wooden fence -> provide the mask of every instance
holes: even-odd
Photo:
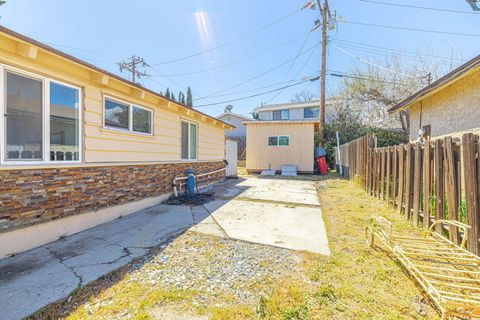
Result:
[[[376,138],[372,136],[365,136],[340,146],[340,152],[336,156],[337,169],[341,165],[343,176],[356,181],[371,195],[383,200],[403,214],[417,226],[427,228],[437,219],[448,219],[463,222],[471,226],[468,236],[467,245],[469,251],[478,255],[480,251],[479,239],[480,231],[479,211],[480,181],[479,173],[480,169],[479,136],[469,133],[463,135],[462,139],[447,137],[433,141],[417,142],[380,148],[376,147]],[[451,227],[446,231],[451,240],[458,244],[462,236],[456,227]],[[443,232],[442,227],[437,230]]]

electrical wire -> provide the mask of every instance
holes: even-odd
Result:
[[[211,96],[211,98],[229,96],[234,95],[242,93],[254,91],[258,90],[262,90],[268,88],[274,87],[280,85],[285,84],[291,81],[292,80],[287,80],[285,81],[277,82],[275,83],[259,87],[248,89],[238,91],[224,94],[214,95],[216,96]],[[297,81],[301,81],[304,79],[294,79],[295,83]],[[315,76],[309,76],[306,78],[312,78]]]
[[[285,88],[288,88],[288,86],[292,81],[293,83],[293,79],[297,78],[300,73],[301,73],[308,63],[313,55],[313,54],[317,51],[313,50],[306,60],[302,66],[297,72],[284,89],[280,90],[267,101],[266,104],[268,104],[275,99],[283,92]]]
[[[467,33],[453,32],[437,30],[425,29],[413,28],[396,26],[386,25],[368,23],[352,21],[343,21],[343,23],[350,24],[365,26],[370,27],[374,27],[387,29],[404,30],[406,31],[421,32],[440,34],[444,34],[462,36],[476,37],[480,37],[480,34]]]
[[[208,98],[223,92],[236,88],[244,84],[252,81],[261,77],[262,76],[271,72],[278,69],[287,64],[295,59],[295,57],[293,57],[267,70],[248,79],[240,82],[232,86],[218,91],[206,96],[196,99],[198,100]],[[320,45],[320,41],[313,46],[303,51],[299,56],[303,55],[313,50],[319,46]]]
[[[310,32],[303,33],[288,40],[274,46],[268,49],[258,52],[254,54],[241,59],[236,60],[229,63],[218,66],[198,70],[190,72],[179,73],[171,74],[167,74],[164,76],[174,77],[190,75],[198,74],[201,73],[216,70],[225,68],[251,59],[277,49],[285,45],[295,41]]]
[[[341,40],[343,39],[332,39],[332,41],[344,47],[360,51],[364,51],[369,53],[380,54],[389,56],[393,54],[403,57],[408,58],[419,60],[425,57],[430,57],[444,61],[456,61],[461,63],[465,60],[456,58],[437,55],[425,54],[419,54],[411,51],[407,51],[399,49],[395,49],[367,44],[362,43],[353,41]]]
[[[316,81],[314,80],[304,80],[293,84],[288,85],[275,89],[260,93],[251,95],[244,97],[228,100],[222,101],[220,102],[196,106],[195,108],[198,108],[210,106],[221,104],[229,103],[247,99],[263,95],[277,91],[286,89],[287,88],[299,85],[304,83],[308,81]]]
[[[286,74],[287,75],[289,74],[296,62],[299,56],[299,55],[303,49],[309,39],[310,36],[312,32],[311,30],[307,35],[305,39],[299,49],[296,55],[294,60],[292,62]]]
[[[345,78],[348,78],[360,80],[371,81],[389,84],[396,85],[401,85],[405,86],[408,85],[400,81],[387,80],[377,79],[360,75],[349,74],[344,72],[338,71],[329,70],[326,74],[330,76]]]
[[[332,43],[332,47],[333,46],[345,54],[349,56],[367,64],[386,71],[398,74],[398,75],[407,76],[409,76],[395,70],[392,70],[388,68],[382,66],[371,62],[355,55],[344,49],[340,47],[334,43]]]
[[[478,15],[479,13],[472,11],[464,11],[451,9],[447,9],[430,7],[411,5],[404,4],[400,3],[385,2],[381,1],[367,0],[360,0],[360,1],[368,3],[385,5],[392,6],[404,7],[409,8],[425,10],[436,11],[453,13],[468,14]]]
[[[243,40],[256,34],[278,23],[287,19],[302,10],[302,8],[300,8],[264,26],[252,32],[243,35],[237,38],[223,43],[217,46],[204,50],[197,52],[197,53],[169,60],[153,64],[151,65],[154,66],[168,64],[185,60],[196,57],[227,46],[239,41]]]

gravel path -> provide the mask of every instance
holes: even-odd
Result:
[[[225,302],[224,297],[229,297],[230,302],[256,303],[258,296],[270,281],[291,273],[302,274],[300,264],[300,256],[295,252],[285,249],[210,236],[194,232],[187,232],[166,247],[162,252],[155,256],[140,269],[132,273],[130,281],[137,281],[143,284],[157,286],[174,287],[180,289],[193,289],[199,293],[194,298],[194,304],[206,305],[213,304],[220,305]]]

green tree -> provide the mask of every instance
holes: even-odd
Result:
[[[190,108],[194,107],[193,106],[193,102],[192,91],[190,87],[190,85],[187,89],[186,101],[186,105]]]
[[[176,97],[175,96],[172,92],[171,94],[171,100],[176,101]]]
[[[5,0],[0,0],[0,6],[4,5],[7,1]]]
[[[169,99],[171,99],[171,95],[168,87],[167,89],[164,96]]]

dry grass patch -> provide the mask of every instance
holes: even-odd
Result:
[[[415,233],[420,234],[421,230],[412,227],[409,222],[386,206],[384,202],[369,196],[352,182],[338,179],[318,182],[320,200],[330,242],[331,256],[326,257],[308,253],[303,253],[303,269],[309,280],[305,285],[291,282],[277,284],[270,295],[261,301],[264,318],[273,319],[434,319],[439,317],[413,282],[387,253],[379,249],[366,249],[363,232],[372,215],[381,215],[394,221],[395,232],[407,234]]]

